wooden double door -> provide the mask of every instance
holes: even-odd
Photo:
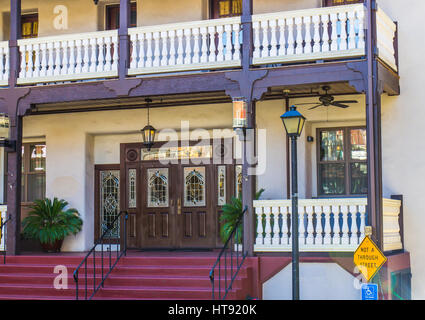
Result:
[[[173,164],[156,160],[150,160],[142,154],[142,147],[138,144],[126,144],[121,146],[122,157],[120,166],[121,184],[120,208],[129,212],[127,240],[129,247],[145,249],[181,249],[212,248],[221,247],[221,242],[219,236],[219,213],[223,204],[229,201],[235,188],[234,179],[229,178],[235,176],[234,165],[230,164],[221,165],[205,163],[199,159],[195,163],[189,160]]]

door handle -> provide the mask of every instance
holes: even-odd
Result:
[[[181,201],[179,197],[177,200],[177,215],[181,215]]]

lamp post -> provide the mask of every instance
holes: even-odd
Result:
[[[295,106],[292,106],[289,111],[282,115],[281,118],[288,136],[291,138],[291,179],[292,185],[291,189],[292,207],[292,235],[292,292],[293,300],[299,300],[300,296],[299,289],[299,242],[298,219],[298,195],[297,172],[297,139],[301,134],[306,119],[297,111]]]

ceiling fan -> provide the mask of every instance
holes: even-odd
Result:
[[[297,104],[300,105],[309,105],[314,104],[316,105],[309,109],[310,110],[315,109],[319,107],[324,106],[328,107],[329,106],[333,106],[341,108],[348,108],[349,106],[345,104],[358,103],[358,101],[354,100],[335,100],[334,96],[331,95],[327,92],[330,90],[330,86],[323,86],[322,88],[325,92],[325,94],[319,96],[319,98],[320,104],[315,103],[311,103]]]

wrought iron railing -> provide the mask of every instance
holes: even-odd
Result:
[[[246,206],[242,213],[238,218],[225,244],[220,252],[216,261],[210,272],[209,276],[212,288],[212,300],[218,299],[221,300],[225,300],[229,292],[232,288],[233,283],[237,276],[242,266],[247,255],[244,251],[242,222],[243,224],[243,217],[248,208]]]
[[[76,296],[76,300],[79,300],[79,292],[80,286],[84,291],[83,296],[85,300],[90,300],[100,288],[104,286],[104,282],[117,264],[122,256],[126,255],[127,247],[127,228],[128,212],[120,212],[111,223],[108,224],[106,229],[76,269],[73,274],[75,284]],[[119,223],[122,216],[124,217],[124,230],[121,234],[123,237],[123,246],[121,246],[117,238],[112,236],[113,231]],[[84,278],[80,279],[80,273],[83,273]],[[81,285],[80,280],[85,280]],[[95,269],[100,266],[100,270]],[[111,248],[115,245],[115,249]],[[104,252],[106,247],[106,255]],[[111,253],[115,250],[115,254]],[[100,259],[100,261],[96,261],[96,259]]]
[[[2,221],[0,225],[0,241],[2,237],[4,242],[4,247],[2,251],[1,252],[3,255],[4,264],[6,264],[7,249],[6,245],[7,246],[6,231],[5,229],[8,222],[12,219],[10,214],[9,216],[4,222]]]

